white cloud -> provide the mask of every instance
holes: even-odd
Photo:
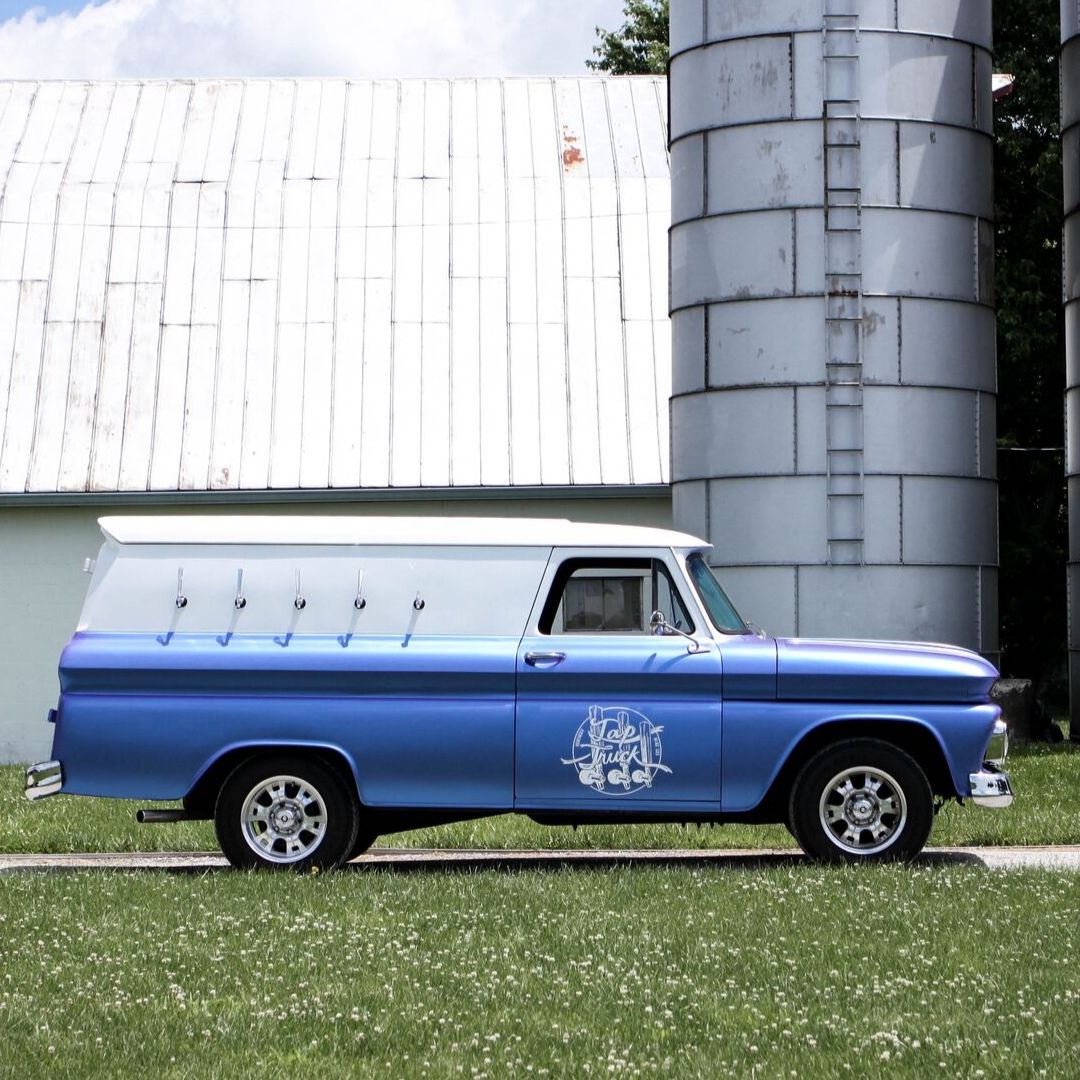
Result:
[[[50,14],[40,7],[0,23],[0,70],[5,78],[87,78],[222,75],[337,75],[361,77],[585,74],[584,60],[590,56],[597,24],[612,28],[622,23],[622,0],[105,0],[69,13]]]

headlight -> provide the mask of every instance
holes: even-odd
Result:
[[[1000,718],[995,721],[992,733],[984,756],[987,760],[1001,764],[1006,760],[1008,754],[1009,742],[1008,728],[1004,720]]]

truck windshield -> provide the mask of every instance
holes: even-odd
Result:
[[[737,634],[745,634],[750,632],[748,627],[737,612],[701,555],[693,554],[687,559],[687,567],[698,594],[714,626],[722,633]]]

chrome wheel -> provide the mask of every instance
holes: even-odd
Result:
[[[843,739],[824,747],[803,766],[794,783],[788,807],[788,826],[803,850],[814,859],[826,862],[871,862],[909,859],[917,855],[927,840],[933,821],[933,792],[923,768],[906,750],[878,738]]]
[[[887,849],[902,831],[907,820],[907,802],[902,788],[892,776],[882,770],[862,766],[846,769],[834,776],[825,786],[819,802],[819,819],[827,837],[843,851],[861,855],[873,854]]]
[[[313,854],[322,842],[326,831],[327,821],[324,798],[314,785],[296,776],[280,775],[265,779],[252,788],[244,800],[241,811],[242,835],[247,844],[260,858],[277,863],[293,863],[304,859]]]

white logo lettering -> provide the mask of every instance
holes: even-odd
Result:
[[[580,783],[606,794],[621,795],[652,788],[654,777],[659,773],[671,773],[672,769],[661,764],[662,744],[660,735],[664,728],[635,710],[623,707],[605,707],[594,705],[589,707],[588,716],[577,729],[572,744],[572,757],[561,759],[563,764],[576,766]]]

